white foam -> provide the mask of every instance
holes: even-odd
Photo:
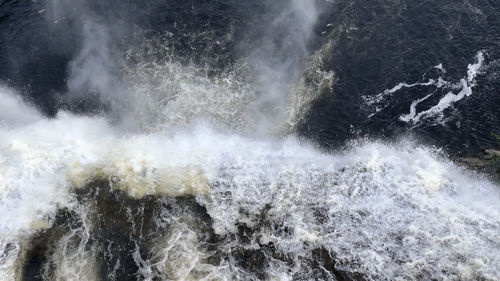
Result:
[[[45,266],[42,273],[45,280],[82,280],[95,281],[99,280],[100,268],[99,270],[98,258],[95,247],[90,241],[91,237],[90,232],[92,228],[92,224],[90,218],[86,217],[84,206],[79,206],[77,211],[83,219],[80,227],[71,229],[64,235],[60,239],[53,250],[52,254],[48,258],[52,267]]]
[[[484,61],[484,56],[483,52],[480,51],[476,56],[476,63],[472,64],[469,64],[467,68],[468,69],[467,74],[468,74],[467,79],[468,77],[467,82],[470,84],[475,85],[475,80],[476,76],[480,73],[480,70],[483,65]]]
[[[426,110],[422,111],[417,114],[415,109],[418,104],[423,101],[427,99],[430,95],[418,100],[413,101],[411,107],[409,114],[400,116],[400,121],[411,122],[414,124],[418,123],[421,119],[426,117],[442,115],[444,110],[448,108],[465,97],[472,95],[472,87],[468,85],[466,81],[462,79],[461,81],[462,85],[462,89],[457,95],[452,92],[448,92],[445,96],[441,98],[437,104]]]
[[[146,62],[137,64],[127,69],[126,75],[128,82],[127,90],[125,94],[130,105],[123,108],[117,108],[123,128],[138,128],[143,131],[148,131],[161,129],[171,131],[178,127],[185,128],[199,121],[208,122],[233,131],[242,132],[250,132],[253,128],[252,117],[245,114],[247,106],[255,100],[257,89],[248,80],[248,67],[244,64],[236,64],[233,71],[229,71],[214,77],[207,77],[204,70],[194,66],[184,66],[173,59],[159,62]],[[134,57],[143,57],[142,53],[128,55]]]
[[[435,90],[431,93],[421,98],[415,99],[410,106],[410,113],[399,116],[399,120],[415,125],[424,119],[435,118],[439,121],[443,119],[444,111],[463,99],[473,94],[472,90],[476,85],[476,76],[480,73],[484,63],[484,53],[481,51],[476,54],[476,62],[467,66],[467,77],[462,79],[457,83],[452,83],[444,80],[440,77],[437,79],[430,79],[426,82],[421,82],[409,84],[407,83],[400,83],[394,87],[372,97],[365,95],[365,101],[368,106],[375,106],[375,112],[369,115],[370,117],[376,114],[388,106],[385,101],[395,93],[404,88],[408,88],[426,86],[435,86]],[[449,89],[449,91],[441,98],[437,104],[427,109],[417,112],[416,109],[418,105],[436,93],[438,89]],[[436,68],[445,73],[446,71],[440,63]],[[455,93],[458,89],[459,93]]]
[[[446,69],[444,68],[442,63],[439,64],[433,67],[439,70],[444,73],[446,73]]]
[[[31,124],[0,130],[0,154],[3,160],[1,165],[0,230],[2,241],[15,241],[51,224],[51,219],[59,207],[76,208],[71,191],[95,179],[107,179],[133,197],[155,194],[170,196],[192,194],[205,206],[214,221],[213,228],[220,235],[236,232],[238,223],[257,228],[254,245],[273,243],[280,252],[297,257],[310,256],[313,249],[323,247],[335,253],[346,269],[355,270],[377,279],[393,279],[420,275],[439,279],[445,275],[463,278],[490,278],[499,274],[498,239],[500,228],[498,201],[500,197],[497,186],[469,175],[431,149],[405,142],[393,144],[361,143],[340,154],[324,154],[292,138],[277,141],[266,141],[219,133],[204,127],[171,135],[161,131],[132,135],[120,134],[102,118],[81,117],[62,112],[54,120],[41,120]],[[205,265],[202,258],[207,256],[189,236],[190,230],[179,228],[178,252],[164,252],[167,256],[179,258],[154,265],[169,272],[174,268],[185,268],[175,273],[184,276],[213,276],[221,268]],[[180,253],[188,248],[202,259],[196,271],[186,263],[196,261]],[[259,227],[259,219],[266,205],[271,206],[266,212],[266,224]],[[274,270],[286,270],[281,261],[275,260],[270,264]],[[283,235],[282,226],[291,229],[290,235]],[[275,276],[293,274],[287,272],[273,272]],[[174,236],[165,236],[170,242]],[[158,244],[157,251],[164,249]],[[318,210],[323,219],[317,217]]]
[[[163,209],[160,219],[157,223],[163,225],[169,225],[168,229],[161,238],[156,241],[152,241],[153,246],[149,252],[149,257],[145,260],[141,259],[141,267],[139,274],[146,280],[234,280],[240,273],[226,261],[222,260],[218,265],[210,264],[207,260],[213,253],[203,248],[199,241],[199,237],[204,233],[197,227],[205,222],[199,222],[200,218],[195,217],[190,214],[182,211],[182,207],[167,211]]]
[[[467,276],[456,268],[463,268],[474,278],[492,278],[498,274],[498,256],[491,252],[492,248],[498,249],[500,245],[492,239],[499,234],[499,208],[494,204],[500,199],[498,189],[487,182],[473,179],[463,175],[463,171],[426,148],[403,143],[392,146],[376,143],[370,143],[359,146],[343,155],[322,155],[293,141],[289,141],[265,155],[247,155],[242,162],[237,154],[232,153],[233,160],[225,160],[227,178],[215,179],[224,183],[211,189],[212,196],[207,207],[215,222],[214,227],[217,233],[236,232],[235,226],[240,222],[250,227],[256,227],[265,209],[266,222],[253,237],[263,243],[273,243],[283,254],[307,257],[313,248],[324,247],[332,251],[347,269],[358,271],[373,279],[395,280],[408,276],[423,276],[440,279],[455,275],[466,280]],[[451,233],[457,243],[452,245],[443,242]],[[282,233],[284,228],[292,229],[290,236]],[[320,218],[315,216],[315,210],[324,210]],[[482,266],[475,268],[477,258],[482,261]],[[478,231],[474,224],[480,224],[482,229]],[[222,198],[218,194],[231,193]],[[281,225],[280,230],[276,230],[276,225]]]
[[[372,105],[378,103],[379,103],[386,99],[394,93],[404,88],[410,88],[418,86],[424,86],[435,85],[436,81],[432,79],[431,79],[426,82],[420,82],[409,84],[405,82],[397,84],[397,85],[390,89],[385,90],[381,93],[378,94],[373,97],[369,96],[364,96],[365,101],[368,105]]]

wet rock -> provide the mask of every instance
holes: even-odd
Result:
[[[148,260],[151,249],[156,241],[160,240],[170,226],[158,223],[158,218],[178,211],[171,210],[176,208],[193,215],[206,223],[199,226],[203,231],[202,240],[216,249],[218,243],[218,239],[210,228],[211,220],[205,208],[197,203],[194,197],[169,198],[153,196],[147,196],[139,200],[128,197],[124,192],[112,190],[109,181],[96,181],[89,184],[85,188],[74,191],[80,206],[85,206],[83,212],[76,212],[65,210],[59,210],[53,221],[53,225],[48,229],[36,234],[29,242],[22,261],[23,266],[20,274],[23,280],[43,280],[43,276],[55,279],[58,263],[52,258],[62,244],[71,243],[63,246],[71,249],[76,247],[94,254],[99,277],[103,280],[137,280],[141,263],[138,259]],[[80,231],[78,235],[73,235],[71,240],[64,240],[65,236],[74,231]],[[88,232],[88,237],[80,237],[84,232]]]
[[[499,158],[500,160],[500,151],[498,150],[491,149],[488,149],[484,150],[484,152],[486,155],[485,154],[484,158],[489,159]]]
[[[266,270],[268,267],[268,261],[266,256],[262,250],[245,250],[240,248],[234,252],[234,256],[237,261],[239,266],[240,266],[246,271],[254,273],[256,277],[260,280],[264,280],[266,276]]]
[[[500,150],[490,149],[485,149],[482,154],[477,157],[461,158],[458,159],[458,162],[463,164],[468,167],[491,176],[498,183],[500,183]]]
[[[134,280],[141,279],[140,270],[147,266],[148,260],[152,259],[152,252],[173,228],[172,222],[179,218],[197,233],[198,247],[210,255],[202,262],[216,266],[220,265],[224,260],[232,263],[237,271],[252,280],[265,280],[269,278],[270,265],[278,261],[293,271],[293,280],[318,280],[363,281],[368,279],[358,273],[345,270],[335,259],[335,254],[323,248],[310,248],[304,252],[304,256],[296,256],[278,249],[272,241],[258,239],[262,234],[271,231],[282,237],[288,237],[294,233],[294,229],[269,218],[268,213],[270,206],[266,206],[257,217],[255,224],[249,225],[242,223],[238,225],[236,232],[222,236],[215,234],[212,228],[212,219],[208,214],[206,208],[199,204],[193,196],[187,196],[175,198],[148,196],[141,199],[130,198],[126,193],[112,189],[108,181],[98,181],[88,184],[86,188],[74,191],[80,206],[84,206],[84,210],[77,211],[59,210],[52,227],[39,233],[31,239],[29,247],[24,256],[24,264],[22,272],[22,280],[32,280],[55,279],[61,260],[72,254],[71,248],[79,249],[78,253],[82,258],[89,253],[92,266],[100,280]],[[160,268],[151,267],[151,280],[161,277],[169,276],[169,272],[159,272]],[[53,257],[63,245],[71,250],[55,261]],[[324,209],[313,209],[319,220],[324,219]],[[66,239],[69,233],[81,231],[79,235],[73,235],[71,240]]]
[[[60,209],[57,213],[52,227],[37,234],[33,237],[26,247],[28,248],[23,258],[24,259],[22,271],[22,280],[43,280],[44,270],[44,265],[48,263],[50,255],[52,255],[55,245],[61,238],[67,232],[73,227],[78,227],[79,221],[76,214],[65,209]]]
[[[490,163],[491,162],[486,159],[476,158],[462,158],[459,160],[463,163],[475,168],[480,168],[488,166]]]
[[[321,267],[330,272],[333,277],[338,281],[363,281],[368,280],[360,274],[356,272],[350,272],[339,268],[339,267],[335,260],[333,255],[327,250],[323,248],[319,248],[312,251],[313,258],[313,265],[316,267]]]

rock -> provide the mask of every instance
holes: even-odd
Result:
[[[489,159],[500,158],[500,151],[498,150],[490,149],[486,149],[485,151],[484,149],[484,154],[485,152],[486,156],[484,156],[484,158]]]
[[[457,159],[459,163],[461,163],[470,168],[491,176],[493,180],[500,184],[500,150],[490,149],[485,149],[484,154],[478,157],[474,157],[462,158]]]
[[[477,168],[483,167],[487,166],[490,162],[490,161],[479,158],[460,158],[459,161],[469,166]]]

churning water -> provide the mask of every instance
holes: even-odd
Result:
[[[413,140],[409,135],[386,140],[358,138],[332,151],[313,144],[303,132],[308,118],[322,100],[335,94],[335,85],[342,82],[342,70],[328,66],[340,40],[334,31],[321,39],[320,23],[330,30],[333,24],[324,24],[339,8],[337,2],[300,0],[248,3],[236,1],[216,1],[199,4],[153,1],[149,5],[138,3],[52,0],[42,4],[6,0],[0,6],[12,9],[12,16],[22,4],[42,18],[48,33],[66,47],[53,47],[71,58],[65,65],[64,88],[47,90],[48,107],[34,97],[26,98],[31,92],[23,86],[0,86],[0,280],[500,280],[500,188],[485,177],[450,161],[448,151]],[[483,46],[468,63],[456,67],[464,69],[456,79],[443,77],[447,70],[443,65],[430,64],[421,81],[401,82],[390,88],[359,97],[367,120],[391,112],[400,91],[416,88],[425,89],[409,99],[392,118],[413,128],[445,126],[454,119],[448,110],[474,96],[482,73],[494,73],[497,63]],[[164,22],[145,21],[142,15],[165,15]],[[188,9],[198,16],[192,19],[183,14]],[[79,35],[72,43],[68,31]],[[352,26],[338,27],[356,33]]]

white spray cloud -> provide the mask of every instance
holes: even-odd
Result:
[[[33,107],[23,102],[22,98],[16,93],[12,90],[4,86],[0,85],[0,125],[14,126],[32,123],[33,122],[39,120],[41,116]]]
[[[119,79],[114,73],[116,70],[116,63],[113,58],[110,47],[109,29],[104,25],[96,22],[90,19],[86,19],[83,23],[82,31],[83,35],[83,44],[79,53],[75,59],[70,64],[70,75],[67,82],[69,93],[72,97],[90,92],[96,94],[101,98],[101,102],[106,103],[113,101],[117,102],[125,97],[116,96],[119,91]]]
[[[118,34],[122,28],[113,23],[112,18],[104,18],[91,9],[92,4],[85,0],[69,1],[65,0],[49,0],[47,4],[47,19],[50,27],[61,33],[68,33],[60,35],[71,37],[71,40],[79,42],[80,46],[75,56],[68,66],[69,74],[67,81],[67,98],[74,101],[84,98],[99,98],[99,102],[120,111],[126,100],[126,93],[122,89],[121,78],[119,74],[120,62],[120,56],[113,53],[112,49],[116,39],[114,35]]]
[[[279,134],[291,118],[290,114],[300,112],[295,107],[303,105],[295,100],[300,98],[292,94],[294,87],[299,84],[298,79],[304,68],[309,55],[308,44],[313,34],[313,30],[319,14],[315,0],[302,0],[284,1],[277,3],[269,1],[270,13],[276,13],[266,31],[257,39],[256,50],[246,53],[247,59],[254,68],[257,81],[256,85],[237,82],[238,86],[234,88],[234,81],[247,79],[234,77],[235,73],[226,73],[207,82],[201,71],[190,71],[197,66],[176,69],[182,72],[188,70],[188,73],[170,73],[175,61],[164,62],[164,66],[156,67],[155,72],[151,73],[151,68],[138,68],[133,71],[125,70],[130,76],[123,76],[123,56],[112,48],[116,39],[112,34],[121,32],[124,28],[98,16],[92,9],[86,0],[73,1],[53,0],[49,2],[49,20],[58,24],[63,17],[75,22],[81,38],[81,47],[69,65],[68,90],[67,96],[72,99],[91,98],[98,97],[100,102],[108,106],[112,113],[127,128],[144,128],[145,121],[154,119],[165,120],[175,116],[177,122],[183,118],[188,123],[198,118],[214,123],[219,123],[227,127],[228,122],[233,124],[228,127],[260,135]],[[137,80],[146,74],[156,78],[163,77],[161,84],[171,86],[158,92],[145,94],[143,90],[152,87],[148,85],[138,85]],[[215,108],[216,112],[206,112],[206,103],[214,104],[213,99],[221,100],[221,95],[231,98],[229,106]],[[175,76],[201,76],[196,79],[187,79],[191,84],[181,81],[175,82]],[[213,84],[221,94],[215,95],[213,91],[205,91],[206,84]],[[187,112],[181,102],[187,99],[194,105]],[[181,101],[179,109],[175,108],[177,101]],[[144,47],[163,48],[163,46],[140,46]],[[230,83],[219,83],[222,79]],[[131,46],[132,50],[138,46]]]
[[[250,62],[255,68],[261,93],[254,103],[250,107],[248,113],[256,118],[257,125],[257,134],[267,134],[279,131],[287,120],[287,114],[289,103],[288,97],[304,68],[309,53],[307,46],[312,36],[314,27],[319,15],[315,0],[294,0],[290,1],[278,2],[279,12],[269,25],[261,39],[257,40],[258,44],[255,51],[251,53],[249,58]]]

